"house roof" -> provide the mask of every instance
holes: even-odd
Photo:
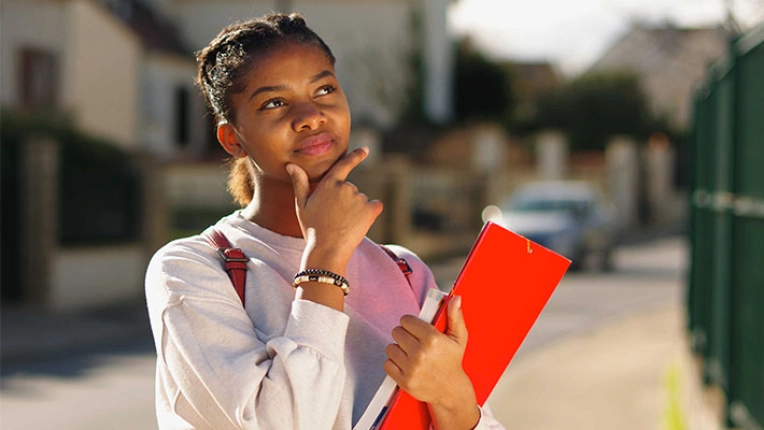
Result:
[[[535,99],[542,94],[550,91],[560,86],[563,81],[562,77],[551,63],[547,62],[525,62],[515,61],[513,62],[505,62],[504,64],[511,74],[513,87],[516,94],[520,101],[526,101]]]
[[[632,70],[638,72],[653,69],[653,63],[664,62],[669,59],[681,62],[709,61],[719,55],[719,47],[725,47],[731,36],[723,27],[699,28],[679,28],[669,25],[656,27],[637,24],[593,64],[587,73],[620,68]]]
[[[151,50],[188,56],[192,54],[192,50],[187,47],[170,20],[160,15],[159,11],[155,10],[140,0],[100,0],[100,2],[137,34],[146,48]]]
[[[729,32],[722,27],[702,28],[679,28],[669,25],[654,27],[636,24],[584,73],[593,74],[614,71],[624,71],[635,74],[647,96],[653,113],[666,119],[676,126],[682,128],[686,127],[690,120],[692,95],[696,84],[704,79],[709,66],[727,50],[731,36]]]

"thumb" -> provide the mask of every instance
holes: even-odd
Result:
[[[448,325],[446,334],[457,341],[464,349],[467,343],[468,335],[466,324],[462,313],[461,304],[462,300],[460,296],[455,296],[448,302],[447,315]]]
[[[304,208],[306,202],[309,195],[309,180],[306,172],[302,168],[295,164],[289,163],[286,167],[286,172],[291,176],[297,208],[300,209]]]

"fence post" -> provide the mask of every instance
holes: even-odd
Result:
[[[46,305],[49,297],[52,267],[58,245],[58,194],[59,148],[58,142],[50,138],[32,137],[23,144],[20,156],[21,169],[20,178],[21,195],[20,200],[20,228],[21,232],[20,249],[20,268],[21,296],[22,301],[38,305]]]

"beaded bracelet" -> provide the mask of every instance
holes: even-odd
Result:
[[[318,269],[307,269],[296,274],[294,280],[293,287],[296,288],[301,284],[307,282],[316,282],[334,285],[342,289],[344,295],[347,296],[350,290],[349,282],[342,276],[326,270]]]

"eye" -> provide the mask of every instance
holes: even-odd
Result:
[[[323,86],[317,91],[317,95],[321,96],[322,95],[326,95],[336,91],[336,87],[332,85],[327,85]]]
[[[281,99],[271,99],[264,103],[261,107],[261,109],[271,109],[280,107],[285,105],[285,102]]]

